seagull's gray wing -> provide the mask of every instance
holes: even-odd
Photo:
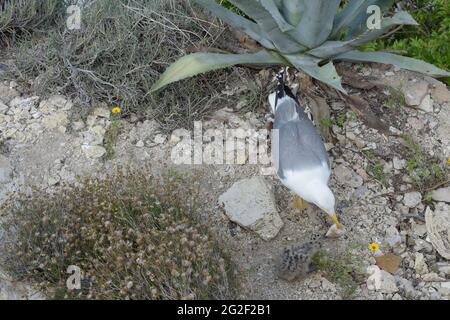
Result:
[[[319,133],[311,121],[304,112],[293,99],[287,99],[280,102],[275,113],[274,129],[278,131],[278,174],[280,178],[284,178],[284,170],[301,170],[313,167],[322,166],[324,162],[329,168],[329,159],[322,139]]]

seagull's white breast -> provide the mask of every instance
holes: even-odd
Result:
[[[291,190],[295,192],[301,197],[308,202],[313,202],[314,197],[312,196],[316,193],[320,193],[322,192],[321,188],[327,187],[328,183],[331,173],[330,169],[326,163],[322,163],[322,165],[301,170],[287,170],[283,171],[284,179],[280,179],[285,186]]]

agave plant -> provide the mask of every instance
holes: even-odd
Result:
[[[239,15],[221,6],[214,0],[192,0],[234,27],[240,29],[264,47],[256,53],[239,54],[195,53],[183,57],[169,67],[151,89],[152,93],[173,82],[208,71],[240,64],[275,65],[286,65],[294,67],[344,93],[340,78],[332,61],[375,62],[389,64],[435,77],[450,77],[450,73],[424,61],[385,52],[359,52],[358,47],[379,37],[398,25],[418,25],[412,16],[404,11],[398,11],[392,16],[382,18],[378,29],[368,29],[367,20],[370,15],[367,11],[369,6],[376,5],[384,12],[393,7],[394,0],[349,0],[344,6],[340,6],[341,0],[228,0],[249,18]]]

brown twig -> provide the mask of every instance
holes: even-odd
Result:
[[[389,32],[379,38],[379,39],[383,39],[388,37],[402,29],[404,25],[400,25],[398,26]]]

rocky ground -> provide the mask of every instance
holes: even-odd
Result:
[[[16,82],[0,82],[0,203],[11,193],[30,190],[33,185],[50,191],[63,182],[76,181],[78,176],[109,173],[118,165],[138,166],[150,162],[156,172],[172,167],[181,171],[194,171],[204,193],[203,215],[211,220],[223,242],[231,251],[241,271],[244,282],[242,298],[283,299],[450,299],[450,196],[449,183],[420,188],[411,176],[412,154],[421,152],[446,164],[450,154],[450,93],[444,84],[430,78],[392,68],[360,67],[354,72],[364,77],[375,79],[393,89],[384,91],[385,96],[394,98],[397,91],[402,93],[399,107],[391,106],[392,101],[384,99],[378,107],[379,117],[389,123],[389,134],[383,134],[367,126],[357,117],[350,116],[329,125],[333,140],[327,143],[333,170],[330,185],[337,198],[338,213],[347,231],[341,238],[324,240],[324,251],[332,257],[345,256],[347,260],[334,259],[337,268],[352,265],[350,280],[322,270],[313,273],[302,281],[287,282],[276,278],[274,259],[285,245],[300,242],[313,232],[326,233],[330,225],[323,212],[312,206],[301,213],[289,207],[292,196],[279,182],[267,166],[250,164],[238,165],[174,165],[171,160],[171,152],[180,140],[163,132],[155,121],[140,122],[133,116],[127,120],[114,118],[108,106],[94,106],[85,120],[80,117],[74,104],[64,96],[40,97],[27,95]],[[221,124],[231,127],[263,129],[268,115],[268,105],[262,105],[257,111],[246,113],[225,109],[219,111],[203,124],[203,128],[214,128]],[[0,270],[0,298],[42,298],[30,286],[16,282]],[[400,257],[400,266],[395,270],[383,268],[368,248],[373,241],[379,241],[381,251]],[[345,103],[337,99],[330,102],[332,114],[338,114],[349,110]],[[410,137],[421,149],[406,145],[401,135]],[[348,281],[354,286],[351,292],[343,292],[342,287]],[[440,183],[449,178],[444,170]],[[419,161],[418,166],[432,166]]]

